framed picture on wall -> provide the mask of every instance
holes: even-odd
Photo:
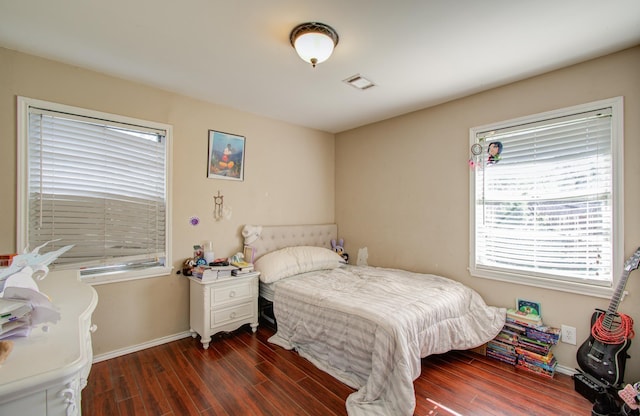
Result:
[[[243,181],[244,175],[245,137],[237,135],[213,130],[209,130],[208,135],[208,153],[207,178],[234,180]]]

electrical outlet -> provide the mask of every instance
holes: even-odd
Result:
[[[561,325],[561,341],[568,344],[577,345],[576,327],[573,327],[565,325]]]

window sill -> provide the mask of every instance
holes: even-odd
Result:
[[[585,296],[589,296],[601,298],[610,299],[614,292],[613,288],[607,287],[584,284],[562,281],[558,281],[532,276],[524,276],[512,274],[502,274],[494,272],[489,272],[481,270],[474,270],[468,269],[471,276],[481,278],[534,287],[566,292]]]
[[[82,281],[92,285],[98,285],[121,282],[157,277],[167,275],[172,273],[172,267],[153,267],[148,269],[132,271],[98,274],[87,276],[81,276]]]

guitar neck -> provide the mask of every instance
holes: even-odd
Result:
[[[622,275],[611,301],[602,323],[606,329],[611,330],[614,318],[617,316],[617,311],[629,276],[632,271],[638,268],[640,261],[640,247],[635,252],[625,263]]]
[[[630,271],[625,270],[621,279],[612,298],[608,309],[603,320],[603,325],[606,329],[611,330],[614,318],[617,316],[617,312],[626,284]]]

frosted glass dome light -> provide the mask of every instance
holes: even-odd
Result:
[[[304,23],[297,26],[291,31],[290,38],[291,45],[294,47],[300,58],[309,63],[314,67],[319,63],[326,61],[331,55],[339,40],[338,36],[334,29],[327,25],[320,23]]]

